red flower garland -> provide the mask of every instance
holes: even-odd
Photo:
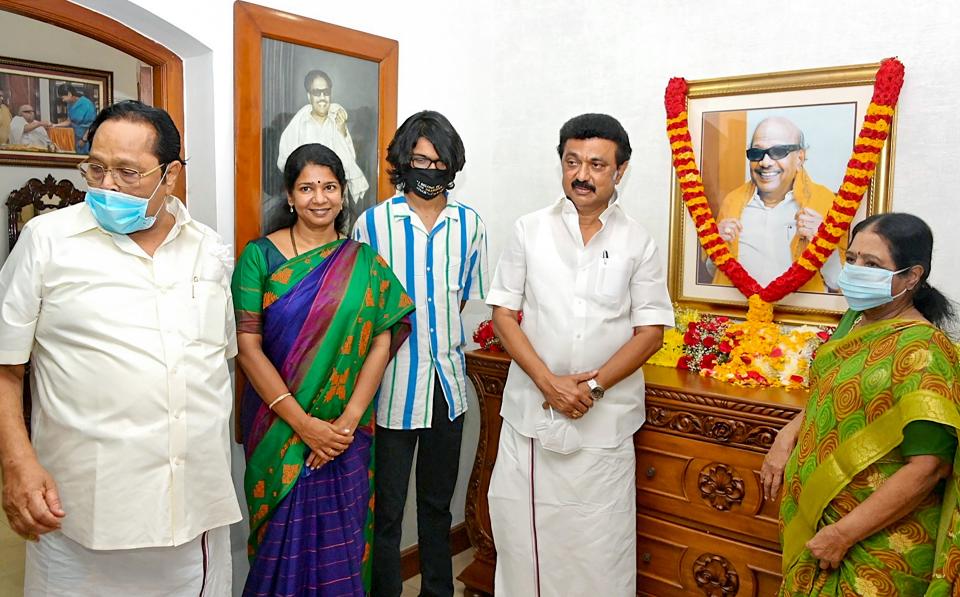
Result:
[[[903,81],[904,67],[896,58],[883,60],[875,78],[874,92],[845,173],[844,179],[831,207],[815,236],[788,270],[765,287],[761,287],[732,254],[726,242],[721,238],[711,209],[707,201],[700,173],[696,164],[688,127],[686,108],[688,85],[684,78],[672,78],[667,86],[664,102],[667,114],[667,131],[671,146],[675,171],[685,205],[696,227],[700,244],[717,267],[745,297],[756,295],[765,302],[772,303],[797,290],[818,271],[847,231],[874,174],[880,153],[887,138],[895,107]]]

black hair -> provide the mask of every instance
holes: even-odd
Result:
[[[617,168],[630,159],[632,151],[627,133],[618,120],[606,114],[586,113],[570,119],[560,128],[559,143],[557,149],[558,153],[562,159],[566,141],[570,139],[580,140],[585,139],[598,138],[613,141],[617,147],[615,156]]]
[[[56,94],[58,98],[64,97],[69,94],[75,97],[82,95],[77,90],[73,85],[69,83],[57,85]]]
[[[296,183],[302,172],[309,165],[324,166],[330,168],[340,185],[342,195],[346,194],[346,177],[344,168],[340,159],[333,150],[319,143],[312,143],[303,145],[293,151],[286,160],[283,171],[283,185],[289,196],[293,193]],[[297,213],[284,211],[282,217],[276,218],[276,223],[264,232],[268,234],[280,229],[292,226],[296,222]],[[346,226],[348,214],[345,204],[334,220],[334,230],[346,236]]]
[[[181,148],[181,137],[171,117],[165,110],[148,105],[136,100],[126,100],[111,105],[101,110],[89,128],[88,137],[91,147],[97,131],[104,122],[111,120],[123,120],[148,124],[153,127],[156,133],[153,151],[159,162],[165,166],[175,162],[186,163],[180,156]]]
[[[332,94],[332,79],[322,70],[315,69],[310,71],[305,75],[304,82],[304,88],[309,93],[312,82],[317,78],[323,78],[326,82],[329,90]]]
[[[432,143],[440,159],[446,166],[452,180],[446,185],[447,189],[454,188],[453,176],[464,168],[465,162],[465,149],[461,138],[447,118],[437,111],[425,110],[409,116],[397,130],[387,149],[388,172],[392,184],[401,189],[404,187],[404,175],[412,168],[410,164],[412,151],[420,138],[425,138]]]
[[[851,232],[850,241],[861,231],[867,230],[880,236],[887,245],[897,270],[919,265],[924,269],[912,299],[913,304],[924,317],[939,328],[944,329],[947,324],[956,324],[956,312],[954,304],[938,290],[930,285],[927,280],[930,274],[933,245],[933,234],[928,225],[921,219],[911,214],[903,213],[886,213],[871,215],[857,224]]]

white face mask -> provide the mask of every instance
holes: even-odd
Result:
[[[570,454],[580,449],[582,445],[582,439],[578,430],[568,418],[556,416],[551,406],[549,410],[549,420],[546,416],[536,423],[537,437],[544,449],[563,454]]]

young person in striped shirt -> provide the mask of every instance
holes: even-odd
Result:
[[[449,507],[456,484],[464,416],[467,406],[464,346],[466,341],[460,314],[466,299],[484,300],[488,281],[485,228],[477,212],[447,195],[466,160],[461,137],[442,114],[424,110],[409,117],[397,131],[388,148],[389,173],[400,194],[365,211],[354,224],[353,239],[370,244],[391,267],[417,306],[412,318],[413,333],[387,367],[378,396],[375,460],[377,469],[373,561],[373,596],[397,597],[401,594],[400,555],[401,526],[415,448],[417,452],[416,492],[419,554],[422,578],[421,596],[452,596],[453,584],[449,534],[452,518]]]

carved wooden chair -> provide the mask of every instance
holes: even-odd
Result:
[[[8,211],[8,234],[9,248],[11,252],[25,223],[33,217],[83,201],[85,193],[77,189],[71,181],[66,179],[58,181],[49,173],[42,182],[39,178],[32,178],[20,188],[14,190],[9,194],[6,204]],[[30,428],[30,417],[31,405],[29,377],[30,379],[29,362],[25,369],[23,388],[23,407],[24,417],[28,431]]]
[[[48,174],[43,181],[37,178],[32,178],[20,188],[14,190],[9,194],[6,204],[8,211],[8,230],[9,248],[12,250],[25,223],[34,216],[84,201],[85,192],[76,189],[72,181],[66,179],[57,181],[52,175]]]

